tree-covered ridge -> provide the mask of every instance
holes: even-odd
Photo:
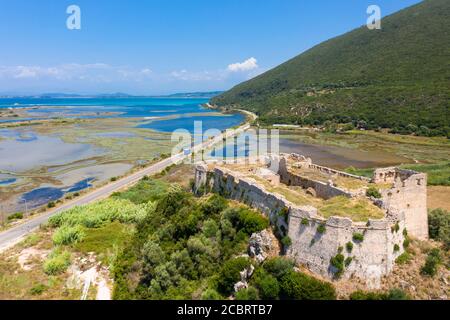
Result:
[[[326,121],[357,124],[362,122],[366,128],[391,127],[395,132],[406,133],[412,132],[422,135],[448,135],[450,128],[450,26],[448,22],[450,18],[450,2],[445,0],[427,0],[419,4],[382,19],[382,30],[370,30],[365,26],[333,39],[326,41],[285,63],[212,99],[212,103],[221,107],[238,107],[253,111],[259,115],[261,123],[270,124],[280,123],[314,125],[322,124]]]
[[[219,195],[211,195],[198,198],[176,186],[168,186],[158,182],[161,196],[148,211],[146,218],[137,222],[135,232],[115,259],[112,270],[115,283],[114,299],[224,299],[235,293],[233,285],[241,280],[240,273],[252,264],[256,267],[249,290],[241,291],[235,296],[239,299],[279,298],[292,299],[334,299],[336,295],[333,286],[294,271],[294,264],[286,259],[281,257],[261,265],[245,256],[250,235],[268,228],[270,223],[265,216],[245,206],[230,203]],[[138,191],[147,189],[149,184],[155,186],[155,181],[146,180],[122,194],[116,194],[115,198],[134,198],[133,203],[144,203],[149,195]],[[140,199],[136,198],[137,193],[144,196]]]

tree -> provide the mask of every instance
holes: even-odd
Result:
[[[239,257],[239,258],[228,260],[223,266],[221,270],[218,282],[219,290],[221,292],[224,294],[230,294],[233,290],[236,283],[240,281],[240,272],[246,269],[251,265],[249,259],[243,257]]]
[[[275,277],[269,274],[263,274],[256,282],[256,286],[258,287],[260,295],[263,300],[273,300],[278,298],[279,296],[280,289],[278,281]]]
[[[306,275],[302,273],[291,271],[282,278],[281,285],[281,294],[282,298],[292,300],[336,300],[336,293],[335,289],[332,284],[321,281]]]

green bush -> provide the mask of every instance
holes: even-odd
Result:
[[[52,242],[53,240],[54,245],[67,245],[74,244],[82,240],[85,236],[81,226],[62,226],[56,230],[52,237]]]
[[[220,300],[224,299],[222,297],[216,290],[212,289],[206,289],[202,294],[201,299],[204,300]]]
[[[22,212],[18,212],[13,214],[9,216],[8,216],[7,220],[10,221],[14,220],[18,220],[23,219],[24,216]]]
[[[317,228],[317,232],[321,234],[324,234],[326,231],[326,226],[324,224],[320,224]]]
[[[239,258],[228,260],[223,266],[220,272],[218,283],[218,287],[220,292],[226,295],[230,294],[234,288],[234,284],[240,281],[240,272],[244,270],[250,266],[250,262],[248,258],[240,257]]]
[[[436,274],[439,266],[442,262],[441,254],[439,249],[435,248],[430,251],[427,256],[425,264],[421,269],[421,274],[424,275],[434,277]]]
[[[305,226],[309,226],[309,220],[306,218],[302,218],[301,223],[301,225]]]
[[[235,228],[239,230],[242,230],[245,234],[250,235],[254,233],[259,232],[269,227],[270,224],[268,219],[260,213],[249,209],[243,208],[231,208],[224,211],[224,216],[230,220]]]
[[[400,249],[399,245],[398,244],[394,244],[393,250],[394,252],[398,252]]]
[[[344,262],[346,267],[348,267],[351,263],[353,260],[353,258],[351,257],[347,257]]]
[[[51,201],[47,204],[48,209],[49,208],[54,208],[56,206],[55,202]]]
[[[145,179],[143,178],[139,183],[132,188],[120,193],[114,193],[113,198],[119,199],[128,200],[138,205],[147,203],[150,201],[156,201],[162,198],[169,188],[168,184],[162,181],[154,179],[147,178]]]
[[[213,194],[208,200],[202,207],[202,211],[204,212],[206,216],[216,215],[220,213],[227,208],[227,200],[220,196],[221,195]]]
[[[446,248],[450,248],[450,212],[443,209],[437,209],[430,211],[428,216],[429,220],[429,232],[430,238],[443,242],[445,244]]]
[[[267,272],[275,277],[275,278],[280,279],[285,275],[293,270],[295,263],[293,260],[283,257],[278,257],[274,258],[270,258],[265,261],[263,265],[263,269]]]
[[[34,286],[30,289],[30,294],[35,296],[40,295],[45,292],[48,288],[46,285],[42,284],[38,284]]]
[[[382,196],[378,189],[374,187],[369,187],[366,192],[366,196],[368,197],[372,197],[375,198],[380,199]]]
[[[323,282],[312,277],[306,275],[302,273],[292,271],[284,275],[280,283],[281,294],[280,294],[283,299],[294,300],[336,300],[336,293],[334,287],[329,283]]]
[[[278,298],[280,290],[278,280],[273,276],[269,274],[265,273],[264,273],[258,277],[255,282],[255,284],[259,290],[259,292],[261,299],[266,300],[274,300]]]
[[[334,273],[336,277],[340,277],[343,273],[344,272],[344,268],[345,256],[340,253],[338,253],[338,254],[330,259],[330,265],[336,269],[335,273]]]
[[[405,250],[410,246],[410,242],[411,242],[409,238],[407,236],[403,242],[403,247]]]
[[[356,242],[363,242],[364,240],[364,235],[360,233],[354,233],[353,236],[353,240]]]
[[[289,247],[292,243],[292,241],[290,237],[288,236],[286,236],[282,238],[281,243],[283,244],[284,248],[285,248]]]
[[[259,300],[259,294],[257,289],[251,286],[246,289],[243,289],[237,292],[235,296],[235,299],[238,300]]]
[[[404,291],[400,289],[394,288],[395,289],[391,289],[388,293],[368,292],[360,290],[353,292],[350,296],[350,300],[409,300],[411,299]]]
[[[66,211],[51,217],[49,220],[49,227],[59,227],[64,225],[71,226],[80,225],[89,228],[98,228],[109,222],[118,221],[122,223],[132,223],[142,221],[147,215],[147,213],[153,211],[154,207],[153,203],[149,203],[137,205],[127,200],[121,199],[112,198],[94,203],[87,206],[79,206]]]
[[[346,245],[346,249],[350,254],[352,251],[354,246],[352,242],[347,242]]]
[[[408,252],[405,252],[400,255],[400,257],[399,255],[395,261],[397,264],[401,265],[406,264],[410,261],[411,257],[409,253]]]
[[[44,272],[48,275],[57,275],[62,273],[66,271],[66,270],[70,265],[71,261],[70,263],[71,256],[69,252],[65,251],[62,252],[60,249],[55,249],[49,256],[46,261],[45,261],[43,266]]]

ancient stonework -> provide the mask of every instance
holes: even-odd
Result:
[[[197,165],[195,184],[195,191],[206,187],[228,198],[242,202],[265,213],[269,218],[280,238],[288,236],[292,242],[286,251],[287,255],[314,272],[331,279],[337,276],[347,278],[354,276],[369,280],[373,288],[377,287],[381,277],[388,274],[392,271],[396,258],[404,252],[403,244],[407,234],[417,238],[424,239],[428,237],[426,194],[427,178],[425,174],[395,168],[377,169],[371,182],[388,186],[380,191],[381,199],[370,198],[372,202],[384,211],[384,219],[370,219],[366,222],[355,222],[346,217],[332,216],[326,219],[320,215],[315,207],[296,205],[278,193],[267,191],[267,186],[237,171],[232,170],[219,163]],[[311,160],[298,155],[285,155],[260,158],[257,162],[263,163],[263,167],[268,169],[256,169],[255,176],[268,178],[269,185],[283,184],[302,188],[320,199],[328,199],[338,196],[351,197],[365,197],[366,188],[350,190],[334,185],[333,181],[318,181],[294,172],[289,169],[296,166],[338,177],[349,178],[369,183],[368,179],[312,164]],[[278,171],[269,174],[269,169]],[[289,166],[288,161],[293,164]],[[279,179],[273,176],[278,175]]]

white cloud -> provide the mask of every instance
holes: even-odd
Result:
[[[234,63],[229,65],[228,67],[228,71],[234,72],[238,72],[247,71],[253,70],[258,68],[257,59],[256,60],[253,56],[245,61],[240,63]]]

